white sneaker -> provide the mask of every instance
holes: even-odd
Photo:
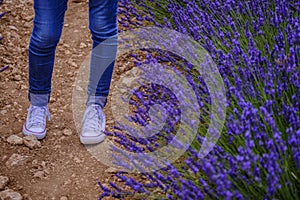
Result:
[[[23,126],[23,134],[27,136],[28,135],[34,135],[38,138],[36,139],[43,139],[46,135],[46,120],[47,116],[49,121],[50,119],[50,113],[48,107],[49,106],[36,106],[30,105],[28,112],[27,119],[24,125]]]
[[[96,144],[102,142],[105,138],[104,129],[105,131],[105,115],[100,105],[94,104],[88,106],[85,112],[83,119],[83,124],[81,133],[80,138],[81,143],[84,144]]]

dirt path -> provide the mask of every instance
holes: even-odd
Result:
[[[72,111],[72,89],[78,68],[91,48],[91,42],[88,28],[88,7],[87,2],[69,1],[69,6],[65,18],[65,24],[62,38],[58,46],[53,80],[52,99],[49,106],[51,114],[51,120],[47,125],[47,137],[41,143],[41,147],[30,149],[25,144],[15,145],[7,142],[8,137],[12,135],[23,137],[21,132],[29,103],[27,99],[28,80],[27,75],[27,48],[32,27],[33,11],[32,0],[7,0],[4,4],[0,6],[0,11],[7,11],[6,16],[0,20],[0,33],[4,38],[0,43],[0,50],[1,54],[0,61],[2,67],[7,64],[11,67],[0,74],[0,176],[7,176],[9,181],[6,187],[20,193],[26,199],[40,200],[45,199],[97,199],[100,193],[97,181],[107,182],[113,179],[113,175],[104,171],[109,167],[103,165],[89,154],[84,146],[80,144],[78,136],[75,130]],[[8,162],[14,153],[24,157],[24,161],[14,165]],[[107,117],[107,129],[112,126],[113,121],[110,114],[110,101],[105,110]],[[115,68],[114,80],[117,77],[119,64],[118,62]]]

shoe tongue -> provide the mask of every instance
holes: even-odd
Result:
[[[50,113],[48,109],[48,107],[42,106],[44,107],[34,106],[33,109],[34,110],[31,112],[36,113],[39,115],[40,115],[40,111],[41,113],[42,111],[44,116],[45,114],[50,122]]]
[[[41,113],[45,114],[45,110],[43,108],[39,107],[38,108],[34,108],[32,112],[32,114],[37,115],[41,115]]]
[[[36,125],[42,124],[44,119],[46,110],[45,109],[41,107],[36,107],[38,108],[33,108],[32,112],[31,116],[32,114],[33,119],[35,119],[33,123],[31,124]]]

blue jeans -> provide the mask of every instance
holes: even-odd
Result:
[[[51,91],[51,84],[56,48],[62,33],[65,12],[67,9],[68,0],[34,0],[34,8],[35,14],[34,21],[34,25],[30,40],[28,57],[29,61],[29,92],[28,96],[31,104],[38,106],[44,106],[48,104]],[[106,99],[108,95],[117,51],[117,41],[118,31],[117,22],[118,0],[89,0],[89,28],[92,35],[93,47],[90,63],[90,74],[88,87],[87,91],[88,95],[87,104],[95,103],[104,107],[106,103]]]

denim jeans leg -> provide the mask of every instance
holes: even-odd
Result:
[[[93,48],[91,56],[90,65],[90,72],[88,88],[88,94],[87,105],[94,103],[104,107],[106,103],[106,101],[109,91],[116,56],[118,40],[118,28],[117,24],[118,2],[117,0],[89,0],[89,26],[92,36],[93,44]]]
[[[28,55],[29,65],[29,92],[28,96],[30,101],[32,105],[42,106],[47,105],[49,100],[51,89],[51,82],[53,70],[55,56],[55,52],[57,44],[60,38],[62,31],[64,18],[64,14],[67,8],[67,0],[34,0],[34,12],[35,10],[34,25],[30,40]]]

